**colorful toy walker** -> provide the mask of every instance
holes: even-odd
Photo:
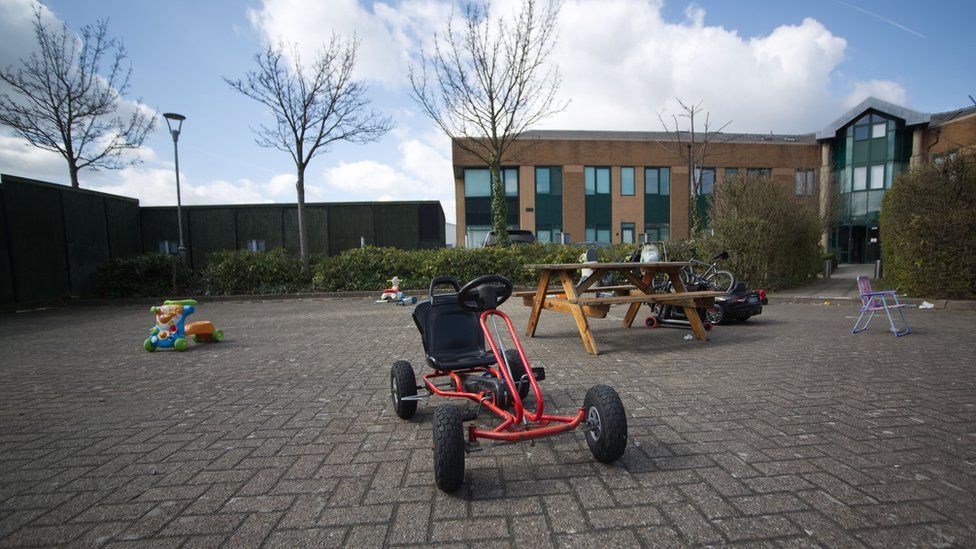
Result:
[[[224,334],[209,321],[197,321],[186,324],[186,318],[195,312],[196,300],[166,300],[163,305],[151,307],[151,311],[155,314],[156,323],[151,330],[150,337],[145,340],[144,347],[149,353],[159,348],[171,348],[177,351],[184,351],[187,346],[187,337],[192,336],[195,343],[212,342],[218,342],[224,340]]]
[[[531,366],[510,319],[497,308],[511,296],[514,287],[509,280],[496,274],[475,278],[462,287],[455,278],[439,277],[431,280],[428,299],[415,306],[413,316],[421,337],[427,364],[433,371],[422,376],[422,384],[418,385],[412,365],[403,359],[394,363],[390,374],[391,395],[395,413],[402,419],[409,419],[416,413],[418,401],[434,396],[475,403],[475,410],[449,405],[437,406],[433,418],[433,461],[435,483],[444,492],[456,491],[463,483],[465,454],[492,446],[527,441],[580,429],[585,431],[586,442],[595,459],[604,463],[614,462],[624,454],[627,444],[627,421],[623,405],[616,391],[605,384],[589,388],[581,407],[569,416],[546,413],[538,382],[545,379],[545,369]],[[500,320],[514,348],[506,349],[495,319]],[[465,428],[464,423],[477,421],[484,414],[493,425],[484,427],[472,424]],[[454,293],[433,294],[437,285],[450,285]],[[530,393],[534,396],[535,409],[531,410],[523,403]]]

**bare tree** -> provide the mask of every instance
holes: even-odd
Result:
[[[72,187],[79,187],[78,172],[83,169],[120,169],[138,162],[137,158],[122,153],[140,147],[155,124],[156,113],[144,111],[138,103],[128,115],[119,114],[122,98],[128,91],[131,65],[126,62],[126,52],[121,41],[108,36],[107,21],[103,20],[92,26],[83,26],[79,35],[75,35],[63,22],[60,28],[49,28],[42,20],[40,9],[35,9],[33,27],[39,50],[20,62],[19,67],[0,68],[0,79],[11,88],[11,93],[0,94],[0,123],[11,127],[16,134],[38,148],[60,154],[67,161]],[[110,61],[103,72],[103,60]]]
[[[305,210],[305,171],[314,156],[328,151],[330,144],[341,141],[360,143],[374,142],[394,127],[391,119],[369,109],[370,100],[366,97],[367,85],[353,78],[358,42],[354,36],[346,42],[333,33],[330,42],[322,47],[309,67],[304,65],[295,45],[291,46],[286,57],[284,44],[271,45],[253,57],[259,69],[247,72],[243,79],[224,79],[232,88],[267,107],[274,114],[275,122],[272,126],[262,125],[253,129],[257,145],[287,152],[295,163],[300,254],[303,273],[309,270],[309,254]]]
[[[463,14],[463,30],[455,29],[453,13],[443,36],[434,36],[434,52],[430,56],[422,52],[419,70],[411,65],[409,73],[413,96],[425,112],[459,147],[485,163],[489,169],[491,179],[492,227],[499,242],[507,245],[507,208],[501,166],[510,148],[531,125],[565,108],[565,104],[557,104],[556,100],[560,79],[558,68],[545,66],[556,42],[556,26],[560,3],[554,0],[540,8],[535,0],[526,0],[512,21],[502,17],[491,20],[488,3],[470,3]]]
[[[697,203],[701,195],[703,170],[710,153],[710,145],[714,142],[726,142],[735,136],[722,136],[721,132],[730,125],[731,121],[727,122],[717,129],[712,129],[709,112],[704,110],[701,101],[697,104],[687,104],[676,97],[681,112],[672,114],[673,127],[666,122],[661,112],[657,116],[668,136],[668,143],[659,141],[662,147],[680,158],[689,167],[689,183],[690,195],[689,206],[692,223],[692,237],[696,237],[704,228],[704,223]],[[681,130],[682,118],[687,124],[687,130]],[[705,118],[702,124],[702,114]]]

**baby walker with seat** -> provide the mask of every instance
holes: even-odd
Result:
[[[582,406],[572,417],[544,413],[544,401],[538,383],[546,378],[543,367],[531,367],[509,317],[497,308],[512,295],[513,284],[502,276],[488,275],[474,279],[462,287],[454,277],[438,277],[431,281],[428,298],[415,307],[413,317],[421,336],[427,363],[434,371],[422,376],[423,385],[418,386],[412,366],[408,361],[395,361],[391,373],[391,394],[395,411],[400,418],[409,419],[415,414],[418,401],[432,395],[470,400],[478,404],[477,412],[452,405],[441,405],[436,408],[433,420],[434,475],[437,487],[449,493],[457,490],[463,482],[465,453],[484,449],[480,444],[481,439],[494,441],[487,446],[513,443],[571,431],[582,425],[586,432],[586,441],[594,457],[604,463],[614,462],[625,453],[627,441],[627,423],[623,405],[616,391],[607,385],[596,385],[587,392]],[[484,408],[501,422],[490,429],[470,424],[465,431],[463,423],[476,420]],[[495,319],[504,322],[514,346],[506,350]],[[535,397],[535,410],[525,409],[524,400],[531,389]],[[449,284],[455,293],[434,294],[434,287]]]

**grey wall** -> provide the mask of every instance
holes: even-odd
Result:
[[[143,207],[134,199],[3,174],[0,178],[0,303],[39,302],[92,291],[97,269],[111,259],[158,251],[160,240],[178,240],[176,207]],[[344,203],[313,203],[306,206],[310,253],[321,256],[336,255],[346,249],[359,247],[362,236],[368,244],[409,249],[443,247],[445,243],[444,214],[439,201],[418,202]],[[184,241],[190,251],[189,260],[193,269],[203,268],[212,251],[246,249],[248,239],[265,240],[266,250],[282,247],[297,252],[299,246],[296,205],[269,204],[263,205],[190,206],[183,208]]]

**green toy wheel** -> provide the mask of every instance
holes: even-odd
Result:
[[[184,351],[187,346],[187,340],[184,338],[179,338],[174,341],[173,348],[177,351]]]
[[[151,352],[155,351],[156,347],[153,343],[152,344],[151,338],[147,338],[144,343],[144,349],[149,352]]]
[[[223,341],[224,337],[224,333],[219,329],[215,329],[215,330],[212,334],[212,341],[214,342],[218,342]]]

